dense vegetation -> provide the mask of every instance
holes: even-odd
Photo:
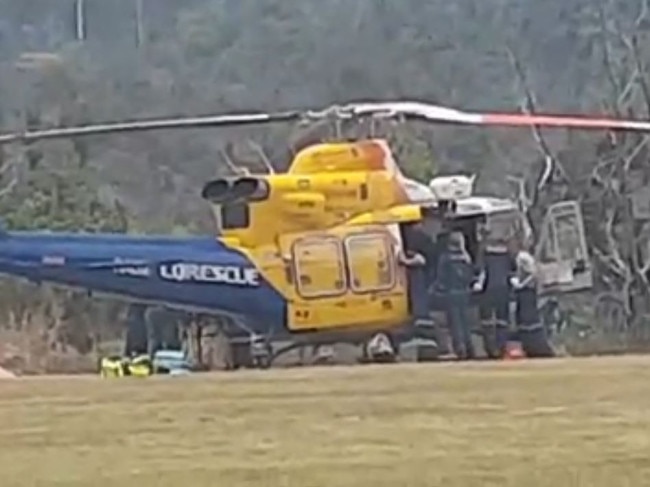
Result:
[[[598,0],[507,0],[403,1],[361,0],[235,2],[227,0],[132,0],[83,2],[83,40],[76,39],[75,0],[0,0],[0,124],[4,130],[165,115],[197,114],[231,110],[312,107],[359,98],[391,99],[400,98],[420,99],[473,109],[568,111],[599,111],[647,118],[650,105],[646,63],[650,58],[646,1]],[[279,167],[288,163],[290,144],[300,134],[294,126],[265,129],[156,133],[42,143],[27,148],[9,147],[2,152],[2,216],[9,227],[162,232],[211,232],[210,216],[196,194],[202,180],[226,169],[222,154],[226,141],[234,142],[235,159],[248,160],[255,156],[244,141],[255,138]],[[636,181],[648,177],[644,138],[561,133],[532,135],[527,131],[410,126],[387,129],[409,173],[423,178],[435,171],[476,171],[482,189],[505,194],[504,172],[535,180],[542,159],[553,159],[561,194],[579,198],[592,212],[588,225],[595,258],[610,278],[605,287],[646,296],[648,288],[639,251],[646,243],[644,222],[633,222],[634,245],[617,229],[628,228],[625,192],[631,173]],[[602,224],[605,207],[611,208],[606,226]]]

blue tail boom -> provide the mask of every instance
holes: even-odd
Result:
[[[250,260],[243,254],[226,246],[213,237],[180,237],[164,236],[138,237],[114,234],[73,234],[30,232],[0,232],[0,274],[25,278],[34,282],[48,282],[68,287],[88,289],[95,292],[116,295],[128,301],[161,303],[176,308],[241,316],[256,329],[265,332],[282,329],[286,321],[286,299],[263,278]]]

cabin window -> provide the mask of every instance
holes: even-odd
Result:
[[[550,219],[544,222],[544,227],[541,240],[540,249],[540,261],[543,263],[555,262],[558,258],[557,251],[555,227]]]
[[[345,240],[345,247],[350,279],[350,286],[353,292],[358,293],[376,292],[393,288],[396,282],[396,273],[391,253],[392,246],[387,236],[381,233],[374,234],[364,234],[348,236]]]
[[[517,223],[519,215],[517,212],[509,212],[495,213],[487,216],[487,220],[488,240],[492,242],[498,242],[507,241],[516,236],[517,232]]]
[[[340,240],[334,237],[327,236],[323,237],[312,237],[296,240],[293,245],[293,251],[297,291],[304,298],[311,298],[339,296],[345,293],[347,286],[343,255]]]
[[[224,230],[249,228],[250,222],[250,209],[248,203],[235,203],[233,204],[223,205],[220,210],[221,228]]]
[[[587,257],[583,252],[579,230],[580,227],[577,214],[564,214],[556,218],[555,222],[555,226],[557,238],[558,251],[560,260],[576,261],[583,260]]]

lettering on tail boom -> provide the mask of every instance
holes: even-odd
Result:
[[[150,271],[148,266],[127,266],[125,267],[117,267],[114,269],[114,273],[121,276],[138,277],[150,277]]]
[[[159,266],[159,274],[162,279],[179,282],[187,282],[187,281],[204,283],[221,284],[250,287],[255,287],[259,286],[259,272],[253,268],[244,268],[233,266],[223,266],[207,264],[183,263],[177,263],[173,264],[163,264]]]

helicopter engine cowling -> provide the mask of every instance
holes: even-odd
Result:
[[[266,199],[269,195],[270,191],[268,182],[261,178],[245,177],[234,179],[221,178],[210,181],[204,185],[201,194],[202,198],[213,204],[226,204],[234,202],[253,201],[258,201]]]
[[[247,201],[259,201],[268,198],[270,191],[268,182],[264,179],[251,177],[243,177],[234,181],[232,185],[231,198],[240,201],[244,200]]]
[[[210,181],[204,185],[201,194],[202,198],[214,204],[223,204],[228,198],[232,188],[230,180],[222,178]]]

